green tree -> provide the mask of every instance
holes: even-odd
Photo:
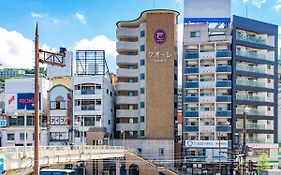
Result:
[[[268,154],[266,154],[265,152],[263,153],[259,156],[258,165],[258,167],[257,168],[259,173],[261,173],[263,171],[271,169],[270,164],[269,166],[270,162]]]

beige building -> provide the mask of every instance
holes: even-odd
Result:
[[[177,86],[177,43],[176,28],[178,12],[171,10],[149,10],[141,13],[140,17],[135,20],[118,22],[116,33],[118,41],[116,46],[118,54],[116,62],[118,66],[117,75],[119,81],[116,85],[117,96],[116,97],[116,125],[115,144],[134,148],[143,156],[150,159],[159,160],[173,160],[174,152],[174,122],[177,116],[177,106],[176,102]],[[172,164],[172,161],[168,162]]]

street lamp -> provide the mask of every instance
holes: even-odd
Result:
[[[246,122],[247,115],[249,112],[250,108],[247,106],[245,106],[243,110],[244,117],[243,118],[243,150],[242,148],[243,152],[243,175],[246,175],[246,133],[247,135],[246,131],[247,133],[246,128],[246,124],[247,120]]]
[[[221,128],[224,126],[229,126],[230,124],[228,121],[222,125],[219,126],[220,130],[219,128],[219,171],[220,175],[221,175]]]

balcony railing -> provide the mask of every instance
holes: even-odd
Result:
[[[249,129],[267,129],[267,125],[265,124],[251,123],[246,123],[246,128]],[[244,128],[243,127],[243,123],[239,122],[240,123],[236,123],[236,127],[240,129]]]
[[[247,110],[247,115],[265,115],[266,114],[265,110],[252,109],[248,111]],[[236,114],[244,114],[244,109],[237,108],[236,110]]]
[[[219,102],[231,102],[231,95],[220,95],[216,97],[216,101]]]
[[[199,116],[199,112],[197,111],[186,111],[185,113],[185,117],[198,117]]]
[[[185,98],[185,102],[199,102],[199,100],[198,96],[194,96],[196,97],[187,97]]]
[[[216,131],[219,132],[231,132],[231,126],[219,125],[216,127]]]
[[[81,108],[81,110],[95,110],[95,105],[82,105]]]
[[[217,81],[216,86],[217,87],[231,87],[231,80],[219,80],[221,81]]]
[[[232,69],[230,65],[218,65],[216,71],[217,72],[232,72]]]
[[[261,73],[266,73],[266,70],[264,68],[260,68],[256,66],[250,66],[242,65],[238,65],[237,64],[236,69],[239,70],[250,72]]]
[[[267,60],[267,56],[264,54],[260,54],[255,52],[243,51],[238,51],[235,53],[239,56],[242,56],[252,58],[258,59]]]
[[[186,126],[185,129],[186,132],[198,132],[199,131],[199,127],[197,126]]]
[[[89,89],[82,89],[81,92],[82,95],[89,94],[95,94],[95,90]]]
[[[185,73],[198,73],[199,72],[199,68],[197,67],[188,67],[186,68],[185,69]]]
[[[244,94],[236,94],[236,98],[240,100],[256,101],[266,101],[266,97],[264,96],[252,96]]]
[[[221,111],[217,111],[216,114],[217,117],[231,117],[231,110],[225,110]]]
[[[250,138],[246,139],[246,142],[249,143],[266,143],[266,140],[264,139],[253,138]]]
[[[191,82],[187,82],[186,84],[186,88],[198,88],[199,86],[199,85],[198,81],[195,81]]]
[[[243,34],[239,32],[237,32],[236,35],[236,39],[249,42],[260,44],[266,45],[267,44],[266,39],[265,39],[261,37],[251,36]]]
[[[231,57],[232,55],[231,56],[231,51],[227,50],[220,50],[222,51],[217,51],[216,56],[217,57]]]
[[[199,53],[197,52],[187,52],[186,55],[186,59],[198,59],[199,57]]]
[[[249,80],[241,80],[237,79],[236,82],[237,85],[249,86],[254,87],[267,88],[266,85],[266,83],[257,81]]]

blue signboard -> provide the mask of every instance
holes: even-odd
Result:
[[[0,172],[6,170],[5,165],[5,159],[4,158],[0,158]]]
[[[8,124],[6,124],[6,120],[1,119],[0,122],[0,127],[4,127]]]
[[[25,105],[27,110],[34,110],[34,93],[18,93],[17,96],[17,109],[25,109]],[[41,97],[40,99],[41,94],[39,94],[39,110],[41,107],[41,99],[40,101]]]

